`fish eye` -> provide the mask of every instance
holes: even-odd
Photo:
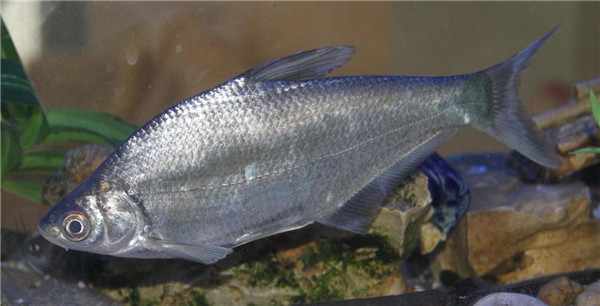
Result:
[[[89,219],[85,214],[78,212],[71,212],[64,218],[63,225],[63,231],[67,239],[77,242],[83,240],[88,236],[90,232],[91,226]]]

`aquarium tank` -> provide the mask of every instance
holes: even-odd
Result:
[[[1,43],[1,305],[600,305],[600,11],[599,2],[109,2],[3,1]]]

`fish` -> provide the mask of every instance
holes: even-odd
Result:
[[[453,136],[459,127],[473,126],[500,140],[525,156],[542,165],[555,168],[561,166],[561,160],[524,111],[518,96],[519,75],[532,56],[558,28],[554,29],[500,64],[477,72],[452,76],[423,77],[419,76],[356,76],[326,77],[328,73],[349,61],[355,51],[353,46],[340,45],[299,52],[255,67],[222,84],[176,104],[159,114],[129,136],[88,178],[51,208],[37,225],[43,238],[64,248],[122,257],[145,258],[180,258],[210,265],[226,257],[236,247],[255,240],[304,227],[315,222],[354,233],[365,233],[376,216],[383,201],[440,145]]]

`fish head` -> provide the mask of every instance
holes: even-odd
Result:
[[[114,255],[128,251],[134,244],[140,228],[137,207],[131,197],[117,184],[104,180],[95,180],[90,177],[60,201],[39,221],[38,226],[41,235],[51,242],[64,248],[103,254],[110,254]]]

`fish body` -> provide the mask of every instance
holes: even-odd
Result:
[[[89,178],[52,208],[39,224],[40,233],[50,241],[68,248],[125,257],[158,258],[178,257],[210,264],[226,256],[234,247],[264,237],[298,228],[316,222],[359,233],[367,230],[381,203],[399,183],[459,127],[473,125],[496,137],[530,158],[544,165],[558,168],[560,161],[521,109],[516,90],[518,75],[533,54],[551,34],[553,30],[516,55],[493,67],[476,73],[446,77],[359,76],[324,78],[327,73],[349,60],[355,49],[348,46],[329,47],[302,52],[261,65],[219,86],[177,104],[155,117],[125,140]]]

